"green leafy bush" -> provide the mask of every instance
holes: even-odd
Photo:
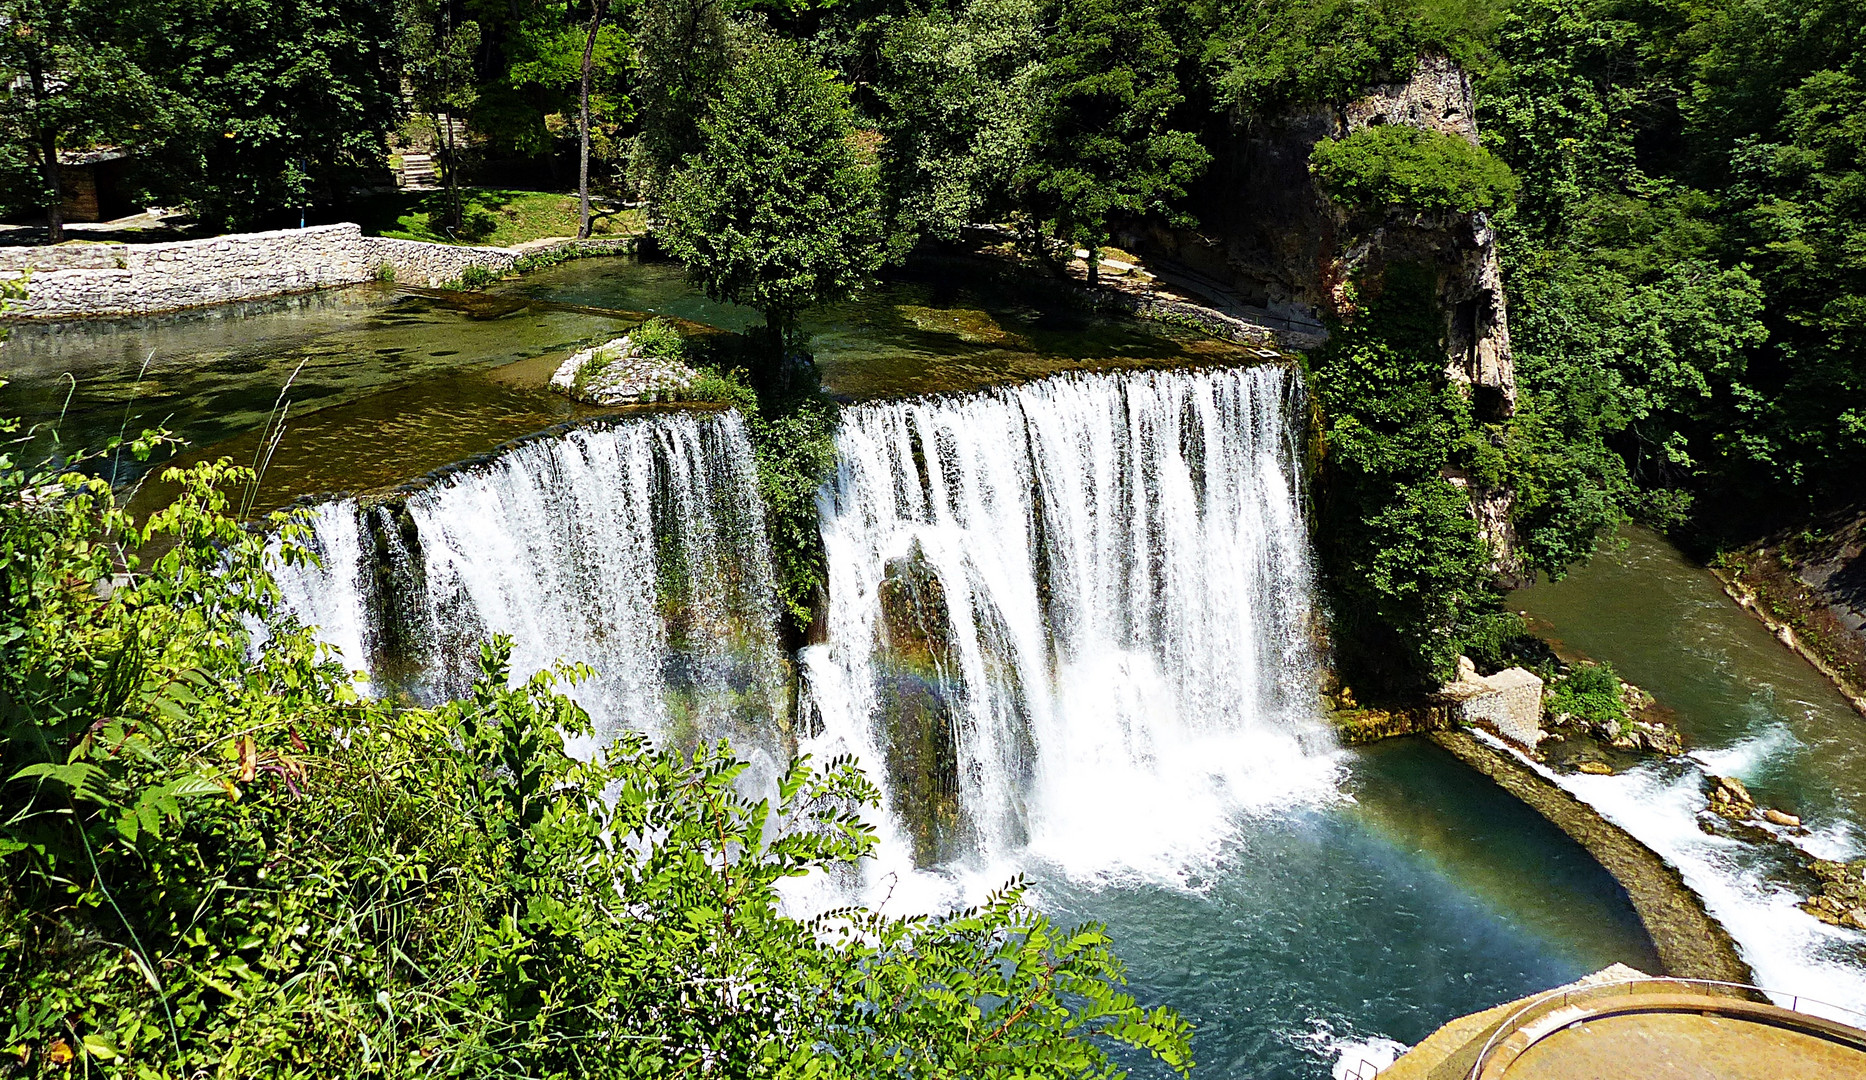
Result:
[[[687,352],[685,338],[673,322],[659,316],[647,320],[630,332],[629,337],[645,356],[677,360],[685,360]]]
[[[721,1075],[784,1078],[1111,1076],[1110,1046],[1137,1048],[1182,1074],[1191,1067],[1186,1023],[1167,1009],[1145,1010],[1121,990],[1124,971],[1100,925],[1062,929],[1022,904],[1017,882],[976,909],[945,917],[899,918],[853,908],[802,921],[783,912],[777,884],[800,874],[840,874],[872,849],[875,791],[848,759],[794,762],[768,792],[748,795],[743,765],[724,744],[684,753],[627,733],[586,762],[567,755],[564,738],[591,735],[590,718],[555,685],[587,674],[576,667],[511,680],[509,640],[487,643],[470,696],[434,710],[363,699],[308,630],[276,615],[271,565],[305,559],[303,519],[275,514],[271,539],[232,518],[223,489],[251,479],[226,461],[165,475],[183,491],[177,503],[135,524],[102,482],[0,458],[0,1002],[5,1075],[354,1077],[359,1075],[524,1077]]]
[[[1583,662],[1573,666],[1565,677],[1556,682],[1549,692],[1545,707],[1552,717],[1569,716],[1591,727],[1604,727],[1621,732],[1630,722],[1622,694],[1622,684],[1611,664]]]
[[[808,627],[827,574],[816,505],[816,493],[835,468],[839,405],[809,376],[786,388],[769,388],[761,396],[743,367],[731,367],[732,356],[716,355],[716,364],[701,367],[699,376],[682,394],[683,400],[731,405],[744,419],[757,463],[759,488],[776,569],[777,587],[788,629],[797,636]],[[761,343],[739,346],[759,354],[764,350]],[[713,348],[698,350],[719,355],[723,351]]]
[[[1508,166],[1489,152],[1458,137],[1400,125],[1379,125],[1359,130],[1340,139],[1324,139],[1316,144],[1311,157],[1311,171],[1324,191],[1336,201],[1354,209],[1380,209],[1394,205],[1421,211],[1493,211],[1513,201],[1517,183]]]
[[[460,276],[447,286],[462,291],[481,289],[502,279],[504,275],[501,271],[481,265],[470,265],[462,269]]]

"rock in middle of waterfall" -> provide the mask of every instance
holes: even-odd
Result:
[[[683,360],[684,344],[677,330],[663,320],[653,318],[629,334],[571,355],[557,370],[551,380],[551,386],[576,400],[591,404],[610,406],[678,400],[698,376]]]

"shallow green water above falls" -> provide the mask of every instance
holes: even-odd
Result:
[[[360,462],[391,479],[420,472],[572,415],[570,403],[543,390],[552,362],[584,343],[622,333],[632,321],[568,310],[515,311],[498,318],[428,295],[368,285],[160,316],[47,324],[16,324],[0,353],[0,408],[39,427],[41,450],[54,430],[65,449],[93,448],[122,431],[134,436],[146,427],[166,427],[198,448],[212,447],[248,464],[257,440],[237,441],[261,428],[284,396],[291,409],[278,468],[330,459],[329,477],[340,484]],[[519,379],[493,377],[496,368],[539,360]],[[397,459],[404,451],[433,463],[410,470]],[[118,479],[129,479],[136,467],[125,460]]]
[[[259,506],[276,506],[311,492],[370,489],[400,482],[564,420],[603,411],[577,406],[546,388],[549,376],[571,351],[623,334],[644,314],[672,315],[737,332],[763,323],[758,313],[709,300],[691,288],[678,264],[626,257],[567,262],[472,295],[367,285],[149,317],[15,325],[0,353],[0,414],[23,416],[39,432],[35,450],[94,448],[120,433],[164,426],[191,444],[181,462],[227,455],[243,465],[257,461],[262,430],[282,398],[289,406],[285,434],[268,470]],[[851,398],[930,392],[1025,380],[1064,369],[1239,361],[1255,354],[1186,330],[1032,306],[963,289],[910,284],[882,286],[860,301],[820,309],[804,321],[827,388]],[[126,456],[103,469],[125,483],[143,470]]]

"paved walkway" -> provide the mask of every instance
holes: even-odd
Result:
[[[1849,1015],[1846,1011],[1795,997],[1787,1009],[1767,1002],[1755,988],[1696,980],[1652,978],[1618,964],[1566,986],[1450,1021],[1379,1074],[1381,1080],[1535,1080],[1822,1080],[1866,1077],[1866,1030],[1828,1017]],[[1355,1073],[1350,1062],[1350,1076],[1371,1076],[1371,1067]]]

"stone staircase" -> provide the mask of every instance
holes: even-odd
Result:
[[[411,148],[401,151],[402,167],[398,182],[404,189],[431,190],[440,186],[439,159],[440,149],[448,144],[449,137],[456,148],[464,148],[468,141],[468,125],[464,119],[445,114],[434,117],[437,127],[433,140],[433,149],[424,150]]]
[[[439,175],[431,154],[405,151],[401,156],[402,163],[400,181],[400,186],[405,189],[430,190],[438,186]]]

